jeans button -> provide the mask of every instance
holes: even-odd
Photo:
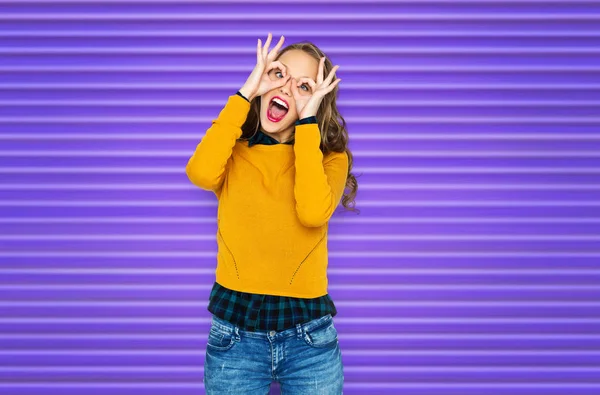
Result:
[[[271,336],[275,336],[276,332],[275,330],[271,330],[270,333]]]

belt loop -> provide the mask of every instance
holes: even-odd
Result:
[[[240,339],[239,330],[239,326],[235,324],[234,325],[234,329],[235,339],[239,341]]]
[[[298,339],[302,339],[302,325],[299,323],[296,324],[297,333],[297,337]]]

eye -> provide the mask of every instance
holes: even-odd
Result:
[[[275,72],[276,76],[278,75],[276,74],[282,74],[282,76],[283,76],[282,72],[278,70]],[[280,78],[284,78],[282,77],[277,77]]]
[[[310,90],[308,85],[306,84],[304,84],[300,87],[305,87],[308,89],[304,90],[308,92]]]

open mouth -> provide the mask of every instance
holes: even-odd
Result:
[[[282,120],[286,115],[288,113],[289,109],[287,102],[276,95],[270,102],[267,109],[267,116],[270,121],[274,122],[278,122]]]

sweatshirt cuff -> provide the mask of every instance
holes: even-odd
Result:
[[[238,95],[245,99],[245,100],[249,102],[248,98],[246,98],[239,90],[235,93]]]
[[[312,123],[318,123],[317,120],[316,116],[310,116],[302,119],[297,120],[295,123],[295,125],[309,124]]]
[[[298,125],[295,129],[295,141],[294,145],[296,150],[307,152],[315,152],[315,150],[320,152],[321,136],[319,127],[317,123],[308,123],[306,124]]]

